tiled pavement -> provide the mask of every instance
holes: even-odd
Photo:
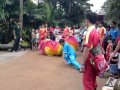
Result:
[[[8,62],[14,60],[15,60],[28,52],[27,50],[25,51],[13,52],[8,52],[4,53],[6,52],[2,53],[1,51],[0,56],[0,64],[3,63]]]

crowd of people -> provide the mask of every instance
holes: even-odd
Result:
[[[119,55],[120,49],[120,24],[118,24],[114,21],[111,22],[110,25],[105,26],[105,23],[103,22],[99,22],[96,24],[97,19],[97,15],[95,13],[91,12],[90,12],[86,14],[86,17],[85,22],[86,26],[73,25],[72,27],[68,27],[68,25],[66,24],[64,29],[63,29],[58,26],[53,27],[51,25],[49,29],[47,25],[44,25],[40,26],[38,30],[32,29],[31,35],[32,37],[31,43],[32,41],[32,50],[37,49],[42,41],[48,39],[58,42],[63,46],[63,59],[65,59],[68,64],[72,65],[78,70],[83,73],[83,80],[84,90],[96,90],[97,86],[96,80],[96,76],[104,77],[103,76],[103,72],[108,71],[112,74],[112,76],[116,78],[120,78],[120,53]],[[81,64],[79,64],[76,60],[76,52],[69,44],[65,42],[66,39],[70,37],[70,36],[74,36],[76,39],[79,45],[78,46],[78,51],[84,52],[82,58],[83,60]]]
[[[80,50],[80,46],[81,47],[83,46],[83,42],[85,35],[85,34],[87,30],[85,26],[81,26],[81,27],[78,25],[74,26],[76,25],[74,25],[70,27],[67,26],[69,25],[65,25],[65,28],[64,29],[59,27],[60,26],[50,26],[49,28],[47,27],[43,24],[43,25],[39,27],[39,28],[35,30],[36,29],[32,29],[31,35],[32,39],[31,38],[32,46],[33,51],[36,47],[36,49],[38,48],[38,44],[39,44],[41,40],[49,39],[54,41],[59,42],[60,39],[65,38],[70,36],[74,36],[78,42],[79,45],[78,50]],[[83,51],[83,48],[81,48],[81,51]]]

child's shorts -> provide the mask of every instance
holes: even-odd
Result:
[[[118,65],[116,64],[110,64],[110,73],[117,74],[118,72]]]

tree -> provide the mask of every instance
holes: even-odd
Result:
[[[110,19],[112,19],[118,21],[120,20],[120,10],[119,12],[120,6],[120,0],[107,0],[102,7],[102,8],[104,11],[105,13],[106,11],[106,17]]]

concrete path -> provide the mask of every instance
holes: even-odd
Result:
[[[51,57],[40,55],[36,52],[28,51],[22,52],[12,53],[0,54],[0,90],[83,90],[82,79],[82,74],[81,74],[72,67],[63,63],[62,64],[61,57]],[[97,90],[101,90],[102,87],[105,83],[107,79],[101,78],[97,78],[98,84],[99,86]],[[80,55],[76,60],[80,62]],[[8,63],[5,63],[6,62]]]
[[[0,55],[0,64],[14,60],[20,57],[29,51],[20,51],[18,52],[1,52]]]

